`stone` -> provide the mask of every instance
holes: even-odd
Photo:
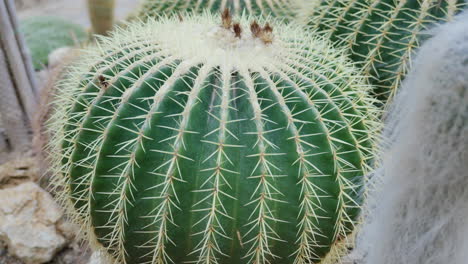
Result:
[[[94,251],[96,252],[93,252],[89,260],[88,264],[107,264],[109,263],[102,254],[102,253],[98,251]]]
[[[9,254],[13,255],[28,264],[44,263],[52,260],[56,253],[64,247],[67,242],[63,235],[58,232],[56,225],[62,217],[62,212],[49,193],[43,190],[36,184],[32,182],[27,182],[17,186],[0,190],[0,240],[6,242]]]
[[[49,54],[48,59],[48,65],[49,69],[53,69],[68,61],[72,55],[73,57],[75,53],[73,48],[71,47],[62,47],[57,49],[56,49]]]
[[[49,80],[51,75],[52,70],[49,69],[49,68],[45,68],[43,69],[35,72],[36,79],[36,83],[39,90],[41,92],[48,83]]]
[[[28,155],[16,157],[0,165],[0,189],[15,186],[21,183],[38,180],[39,176],[39,172],[36,159]]]
[[[85,244],[81,241],[75,241],[70,243],[56,255],[52,261],[46,264],[87,264],[89,260],[91,252]]]
[[[77,238],[77,233],[78,235],[80,231],[80,227],[76,224],[68,220],[68,219],[63,218],[59,221],[58,221],[56,226],[58,231],[68,240],[71,241],[79,240]]]

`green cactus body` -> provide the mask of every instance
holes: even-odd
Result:
[[[363,186],[373,154],[373,143],[378,124],[376,120],[377,113],[367,93],[368,88],[347,61],[345,55],[296,27],[273,23],[273,27],[249,25],[249,18],[242,17],[239,24],[229,25],[219,17],[206,14],[199,16],[186,16],[182,22],[177,18],[150,19],[146,24],[135,24],[109,38],[102,38],[99,47],[89,49],[80,62],[59,85],[54,114],[49,123],[53,135],[49,151],[54,153],[54,176],[60,199],[83,227],[93,244],[119,263],[334,263],[345,250],[357,221],[364,193]]]
[[[299,8],[299,17],[313,29],[322,33],[325,37],[329,38],[340,46],[346,46],[350,52],[352,60],[358,62],[358,66],[363,68],[365,75],[370,76],[370,81],[375,87],[375,95],[385,103],[388,99],[393,97],[402,80],[407,73],[410,66],[410,60],[413,52],[427,36],[425,32],[431,25],[451,20],[455,14],[459,12],[466,6],[466,1],[460,0],[326,0],[313,2],[303,3],[309,7]]]
[[[270,15],[283,18],[291,18],[293,10],[291,7],[295,0],[213,0],[180,0],[176,1],[168,0],[145,0],[140,9],[138,17],[142,19],[147,16],[153,17],[174,12],[178,13],[187,11],[200,13],[207,10],[217,14],[227,8],[237,15],[239,15],[245,12],[255,15]]]

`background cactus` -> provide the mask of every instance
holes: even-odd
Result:
[[[49,16],[38,16],[22,20],[20,24],[20,32],[24,35],[27,46],[31,52],[34,68],[38,70],[44,67],[43,66],[48,64],[48,55],[55,49],[66,46],[75,46],[87,40],[88,35],[83,27],[69,22],[61,18]]]
[[[358,62],[358,66],[363,68],[364,73],[371,77],[370,81],[375,87],[375,95],[384,102],[394,96],[395,92],[400,85],[410,66],[410,60],[413,52],[426,37],[425,32],[431,25],[451,20],[455,14],[461,11],[468,4],[463,0],[380,0],[376,1],[370,0],[327,0],[319,1],[302,1],[304,7],[296,9],[300,12],[297,17],[313,29],[320,32],[326,37],[341,46],[347,47],[350,52],[351,59]]]
[[[113,29],[114,25],[114,18],[115,0],[89,0],[87,1],[89,15],[92,26],[93,34],[106,35]]]
[[[231,22],[230,14],[224,13],[222,18],[206,13],[202,16],[186,15],[181,22],[178,17],[151,19],[145,24],[135,24],[109,38],[103,38],[98,47],[88,49],[56,90],[55,112],[50,121],[50,131],[53,135],[50,145],[55,183],[61,199],[84,229],[95,246],[120,263],[183,263],[187,261],[202,263],[333,263],[345,252],[358,217],[363,196],[363,185],[373,154],[373,143],[377,127],[376,110],[365,85],[342,53],[293,25],[260,22],[244,17],[237,23]]]
[[[468,73],[468,12],[456,22],[444,25],[435,31],[435,36],[424,44],[418,52],[412,70],[404,81],[403,86],[392,105],[385,130],[386,137],[390,139],[389,145],[384,152],[382,169],[377,174],[383,182],[372,196],[370,223],[365,225],[362,240],[368,259],[363,263],[370,264],[388,264],[401,263],[424,264],[447,263],[466,264],[468,248],[467,228],[468,208],[465,204],[468,200],[468,176]]]
[[[295,4],[297,0],[215,0],[211,1],[195,0],[182,0],[178,1],[162,0],[144,0],[138,13],[137,17],[143,20],[146,16],[155,17],[161,15],[175,12],[178,13],[187,11],[200,13],[206,10],[208,10],[214,13],[219,13],[228,7],[234,14],[239,15],[244,12],[256,15],[270,15],[283,18],[290,18],[293,13],[293,4]]]

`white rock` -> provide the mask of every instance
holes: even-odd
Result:
[[[0,165],[0,189],[11,187],[15,186],[21,183],[27,182],[34,181],[38,180],[40,174],[38,168],[36,159],[28,155],[21,155],[10,160]]]
[[[109,264],[110,262],[105,258],[101,252],[97,251],[94,251],[89,260],[88,264]]]
[[[62,212],[48,193],[43,190],[36,184],[31,182],[27,182],[12,188],[0,190],[0,239],[6,242],[8,246],[8,250],[10,254],[19,258],[26,263],[42,263],[50,261],[59,250],[66,244],[66,240],[61,234],[57,232],[56,223],[62,218]]]
[[[66,220],[67,219],[61,219],[56,225],[57,230],[69,241],[75,241],[77,238],[77,234],[81,233],[80,232],[80,227],[76,224]]]
[[[46,85],[47,85],[51,75],[52,72],[53,71],[48,68],[45,68],[35,73],[36,77],[37,85],[39,88],[41,92]]]
[[[61,47],[51,52],[48,57],[48,65],[49,69],[52,69],[60,65],[70,57],[68,56],[73,56],[74,51],[72,47]]]

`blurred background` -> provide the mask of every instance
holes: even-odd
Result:
[[[19,19],[25,19],[30,17],[46,15],[51,15],[63,18],[69,21],[83,26],[89,28],[91,25],[87,11],[87,1],[83,0],[15,0],[15,4],[17,9]],[[116,19],[122,19],[135,10],[140,0],[115,0],[115,15]]]

